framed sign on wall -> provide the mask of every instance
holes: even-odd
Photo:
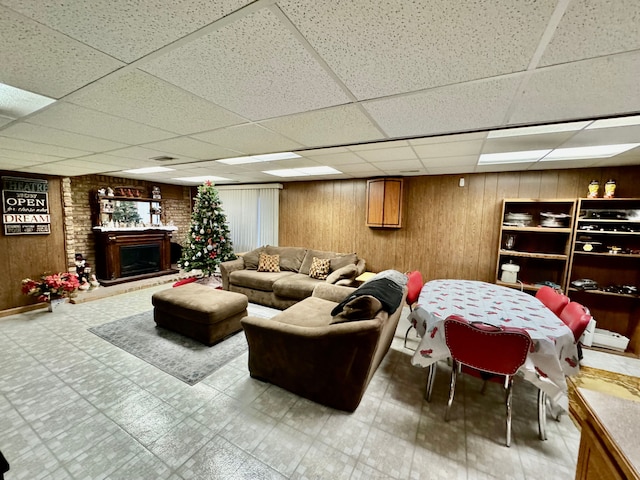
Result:
[[[2,183],[3,222],[5,235],[44,234],[50,234],[50,220],[48,196],[48,180],[2,176]]]

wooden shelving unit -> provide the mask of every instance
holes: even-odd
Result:
[[[543,282],[551,282],[566,290],[566,281],[570,256],[576,205],[576,199],[504,199],[502,211],[502,223],[500,231],[495,280],[497,284],[532,292],[538,290]],[[502,281],[502,265],[512,263],[520,266],[517,283]],[[561,226],[543,226],[545,217],[548,213],[566,215]],[[516,224],[509,221],[512,215],[525,214],[531,217],[530,223]]]
[[[597,327],[621,334],[630,339],[627,353],[640,356],[640,295],[615,292],[622,286],[640,287],[640,199],[593,199],[581,198],[578,203],[574,240],[571,254],[569,275],[567,281],[569,286],[568,293],[571,299],[579,302],[589,308],[597,323]],[[571,287],[571,282],[585,278],[593,280],[598,284],[598,290],[581,290]]]

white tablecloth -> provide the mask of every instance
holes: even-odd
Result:
[[[575,375],[579,372],[578,354],[573,333],[558,317],[533,296],[517,290],[483,282],[463,280],[433,280],[423,286],[417,306],[409,317],[422,339],[412,359],[412,365],[426,367],[451,355],[445,342],[443,322],[449,315],[458,314],[470,321],[481,321],[499,326],[519,327],[527,330],[533,342],[533,349],[520,371],[526,379],[548,394],[553,406],[568,411],[567,387],[564,375]]]

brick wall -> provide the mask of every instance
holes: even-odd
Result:
[[[191,206],[191,187],[171,185],[100,175],[85,175],[63,179],[63,195],[65,215],[66,256],[70,269],[74,268],[75,253],[82,253],[89,264],[95,267],[95,243],[92,229],[96,220],[94,203],[96,191],[100,188],[120,186],[129,186],[142,188],[144,197],[151,198],[151,188],[156,185],[160,188],[163,201],[164,219],[165,224],[172,222],[179,230],[174,233],[172,241],[180,244],[184,242],[190,224]]]

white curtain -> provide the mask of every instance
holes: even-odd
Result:
[[[235,252],[243,252],[251,250],[263,245],[278,245],[279,193],[282,184],[269,184],[267,185],[228,186],[216,186],[226,215]]]

